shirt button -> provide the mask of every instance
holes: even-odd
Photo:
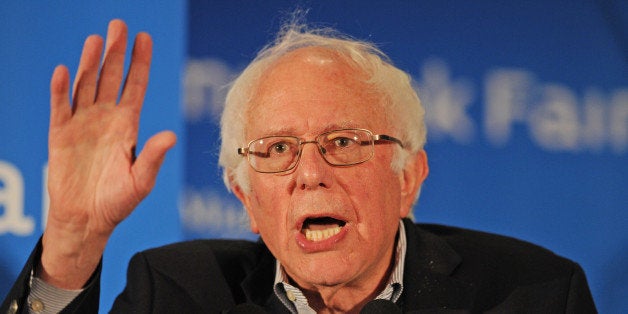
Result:
[[[17,313],[18,309],[19,309],[18,304],[16,300],[13,300],[11,303],[7,313],[12,314]]]
[[[35,312],[41,312],[43,311],[45,307],[42,301],[38,299],[34,299],[36,300],[31,301],[30,305],[30,309]]]
[[[288,290],[286,294],[288,299],[293,302],[297,299],[296,298],[293,292]]]

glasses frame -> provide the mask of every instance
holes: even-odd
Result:
[[[295,136],[283,135],[278,135],[268,136],[256,139],[249,142],[246,147],[241,147],[237,149],[237,154],[243,157],[247,157],[247,161],[251,167],[251,168],[260,173],[280,173],[289,171],[295,168],[299,164],[303,149],[303,145],[312,143],[317,145],[320,154],[325,162],[332,166],[343,167],[348,167],[363,163],[371,159],[374,155],[374,145],[379,144],[383,144],[394,143],[399,144],[401,148],[405,148],[403,142],[399,139],[389,135],[383,134],[373,134],[373,132],[367,129],[357,128],[348,128],[346,129],[338,129],[325,132],[318,135],[312,140],[306,140]],[[262,171],[254,167],[249,157],[256,154],[250,151],[251,145],[255,142],[269,138],[273,138],[278,137],[291,138],[295,139],[298,145],[298,152],[295,161],[287,169],[275,171]],[[336,164],[329,161],[326,157],[325,149],[321,144],[320,140],[326,135],[337,132],[342,132],[345,131],[362,131],[367,133],[370,140],[365,144],[364,142],[360,145],[369,145],[372,147],[370,155],[366,159],[347,164]]]

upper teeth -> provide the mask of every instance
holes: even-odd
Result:
[[[342,227],[338,226],[336,227],[330,228],[322,230],[312,230],[306,229],[305,232],[305,236],[307,240],[314,241],[321,241],[329,238],[339,233]]]

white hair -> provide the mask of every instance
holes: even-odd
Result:
[[[248,164],[245,158],[237,154],[237,148],[245,146],[248,141],[245,137],[247,114],[250,103],[263,74],[281,57],[294,50],[306,47],[320,47],[332,50],[354,67],[367,74],[368,82],[382,97],[383,112],[394,136],[400,138],[404,145],[404,149],[399,148],[395,153],[391,166],[393,170],[399,171],[404,167],[407,157],[420,151],[424,146],[426,139],[426,129],[424,121],[425,112],[416,93],[411,84],[411,78],[408,74],[392,65],[388,57],[372,43],[351,39],[330,29],[307,29],[303,24],[291,23],[282,28],[275,41],[261,50],[256,57],[233,82],[228,92],[221,120],[221,145],[219,163],[223,170],[223,179],[228,189],[234,184],[239,186],[245,193],[249,192],[249,179],[247,173]]]

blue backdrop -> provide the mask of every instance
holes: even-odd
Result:
[[[500,233],[532,241],[579,262],[586,272],[598,309],[603,313],[622,313],[628,309],[628,276],[624,269],[628,262],[628,151],[628,3],[608,0],[506,1],[299,1],[301,7],[310,9],[306,19],[316,25],[334,27],[355,37],[375,42],[402,68],[412,75],[428,113],[428,154],[431,171],[415,213],[418,221],[443,223]],[[144,248],[196,237],[254,237],[247,230],[239,202],[225,191],[216,162],[219,144],[217,123],[225,86],[273,35],[296,6],[294,1],[193,1],[157,5],[151,2],[108,2],[1,5],[0,10],[1,74],[0,95],[0,226],[0,297],[6,293],[41,232],[45,208],[44,177],[48,113],[48,80],[55,64],[63,63],[75,70],[84,36],[94,32],[104,34],[108,20],[119,16],[129,23],[130,35],[145,30],[153,34],[155,57],[142,123],[140,143],[157,130],[173,129],[181,141],[167,159],[154,192],[116,232],[105,254],[102,308],[107,310],[124,285],[125,266],[132,253]]]

